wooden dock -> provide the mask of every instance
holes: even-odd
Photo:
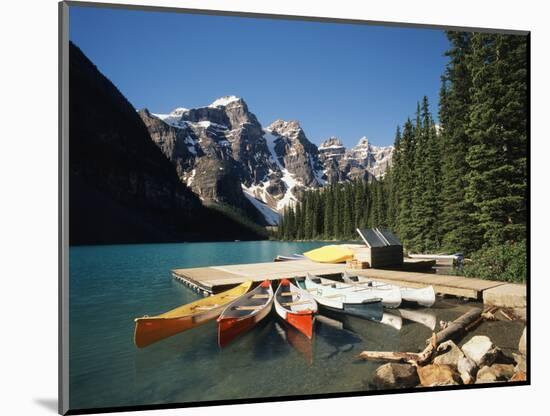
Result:
[[[419,287],[432,285],[437,293],[464,297],[481,300],[483,291],[504,284],[501,282],[428,273],[411,272],[406,269],[416,269],[427,264],[418,261],[406,262],[400,270],[374,269],[355,270],[347,269],[345,264],[330,264],[318,263],[308,260],[297,260],[284,262],[274,262],[178,269],[171,270],[173,277],[198,291],[205,293],[217,293],[248,280],[258,282],[266,279],[277,280],[284,278],[298,278],[305,277],[306,273],[325,276],[338,275],[347,270],[351,273],[367,276],[374,279],[408,287]]]

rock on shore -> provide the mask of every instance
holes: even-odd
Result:
[[[379,367],[376,371],[373,381],[376,387],[380,389],[414,387],[418,385],[419,380],[416,368],[412,365],[408,364],[388,363]]]
[[[426,387],[448,385],[457,385],[460,383],[461,379],[454,366],[442,364],[432,364],[427,366],[419,367],[417,370],[421,385]]]
[[[489,337],[481,335],[482,336],[475,336],[465,344],[462,346],[462,350],[466,356],[475,362],[479,366],[487,365],[491,365],[494,361],[497,356],[498,352],[497,348],[493,344]]]
[[[506,355],[497,347],[493,343],[489,337],[482,335],[473,337],[461,347],[450,340],[439,345],[433,358],[429,364],[421,366],[409,364],[389,363],[379,366],[373,379],[374,384],[378,389],[397,388],[408,388],[418,386],[427,387],[449,385],[493,383],[507,381],[523,381],[527,380],[526,369],[525,344],[525,330],[518,346],[519,353],[513,353],[513,358]]]

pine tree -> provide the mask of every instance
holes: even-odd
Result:
[[[410,119],[408,119],[403,126],[403,131],[401,139],[401,158],[399,180],[398,186],[400,194],[398,219],[400,236],[405,246],[409,246],[414,235],[412,213],[412,204],[413,202],[412,191],[415,187],[414,165],[415,155],[414,128]]]
[[[308,240],[312,238],[313,217],[312,213],[313,211],[311,193],[305,193],[301,205],[303,209],[304,221],[303,238]]]
[[[335,239],[339,238],[341,234],[341,226],[342,214],[340,192],[339,193],[340,187],[339,185],[333,187],[333,199],[334,203],[333,208],[334,215],[333,216],[333,229],[332,234]]]
[[[348,238],[351,236],[352,224],[352,216],[351,209],[352,209],[350,201],[351,197],[350,192],[350,186],[347,182],[343,188],[342,197],[343,201],[342,224],[342,235],[344,238]]]
[[[299,203],[297,204],[296,205],[296,214],[295,218],[296,224],[296,239],[299,240],[303,240],[304,238],[304,225],[303,204]]]
[[[387,187],[387,183],[384,179],[380,180],[378,185],[380,190],[379,202],[379,226],[383,228],[388,228],[387,209],[387,203],[388,203],[387,199],[388,195]]]
[[[414,159],[413,166],[414,186],[410,190],[412,194],[411,221],[411,238],[410,243],[412,248],[423,252],[425,248],[425,236],[427,223],[428,210],[427,212],[425,191],[427,183],[426,159],[427,139],[422,121],[423,121],[420,104],[418,102],[415,120],[414,137]],[[423,101],[423,107],[427,104]]]
[[[481,246],[480,232],[473,214],[474,208],[472,203],[465,198],[465,192],[467,185],[467,174],[469,169],[465,159],[473,140],[466,132],[469,121],[471,98],[472,77],[468,62],[471,51],[471,33],[465,32],[446,32],[452,47],[445,54],[450,58],[442,78],[439,113],[441,144],[441,203],[442,207],[441,212],[440,231],[444,248],[452,252],[473,252]]]
[[[286,224],[288,216],[288,210],[286,207],[283,209],[283,213],[280,217],[277,229],[277,237],[280,239],[285,240],[287,239],[285,234]]]
[[[331,186],[324,192],[325,200],[324,211],[323,232],[323,236],[325,239],[329,239],[333,237],[333,233],[334,227],[333,228],[334,213],[333,206],[334,208],[333,195],[333,186]]]
[[[524,37],[495,34],[477,33],[472,36],[472,52],[469,64],[472,75],[472,101],[467,132],[473,140],[473,145],[469,147],[466,159],[469,167],[466,197],[475,207],[474,216],[483,232],[483,236],[486,243],[493,245],[520,238],[525,238],[526,226],[526,111],[526,45]]]
[[[363,219],[365,207],[365,196],[364,192],[363,181],[358,181],[354,183],[355,192],[354,193],[354,203],[353,207],[354,219],[354,229],[361,227]]]
[[[425,95],[417,115],[417,121],[415,131],[415,187],[413,193],[413,230],[412,247],[420,251],[432,251],[439,246],[439,237],[438,220],[440,213],[439,199],[440,185],[440,170],[439,161],[440,149],[433,119],[429,107],[428,99]]]
[[[368,228],[369,226],[369,217],[368,215],[370,210],[371,202],[371,194],[368,181],[364,181],[363,184],[364,203],[364,207],[362,215],[361,226],[361,228]]]
[[[392,165],[386,174],[385,180],[388,180],[388,226],[398,233],[399,233],[399,208],[400,190],[399,186],[400,182],[401,156],[401,131],[399,126],[397,126],[394,144],[394,149],[392,159]]]
[[[287,216],[287,222],[286,227],[288,231],[287,232],[287,239],[292,240],[296,238],[295,219],[294,209],[292,206],[288,207]]]

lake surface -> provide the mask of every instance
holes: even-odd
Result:
[[[222,350],[217,346],[217,330],[215,321],[157,343],[145,349],[138,349],[133,345],[134,317],[154,315],[200,298],[198,294],[171,278],[170,270],[175,268],[271,261],[278,254],[300,253],[327,244],[323,242],[283,242],[261,241],[253,242],[158,244],[70,247],[70,405],[72,409],[190,402],[370,390],[373,372],[379,364],[360,362],[354,358],[363,350],[418,351],[432,332],[424,325],[404,319],[400,328],[350,317],[329,316],[316,322],[313,341],[309,340],[272,316]],[[433,308],[415,310],[431,313],[436,321],[454,319],[474,304],[440,299]],[[484,330],[500,333],[502,329],[497,321],[488,325]]]

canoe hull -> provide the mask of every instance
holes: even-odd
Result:
[[[399,294],[402,301],[416,303],[422,306],[429,307],[433,306],[436,299],[435,292],[432,286],[429,286],[421,288],[415,288],[401,287],[382,282],[377,281],[361,276],[355,276],[351,277],[344,273],[343,279],[344,281],[358,286],[367,287],[371,287],[375,290],[387,287],[392,287],[399,291]],[[386,307],[394,308],[399,306],[397,297],[392,293],[392,299],[384,299]]]
[[[313,295],[297,286],[293,285],[288,279],[282,279],[275,294],[274,303],[276,313],[286,322],[311,339],[313,334],[313,327],[314,315],[317,311],[317,303]]]
[[[320,278],[321,283],[324,285],[331,284],[330,288],[326,290],[336,294],[340,290],[350,290],[352,295],[357,299],[357,297],[362,297],[370,299],[375,298],[380,298],[384,307],[389,308],[395,308],[399,307],[402,301],[401,293],[398,287],[390,286],[382,288],[372,287],[365,285],[361,285],[357,283],[344,283],[331,280],[330,279]]]
[[[350,292],[345,289],[330,289],[325,286],[315,283],[307,276],[305,280],[299,282],[299,286],[311,293],[314,298],[321,307],[326,310],[375,321],[381,321],[383,314],[383,305],[380,298],[375,298],[368,294],[359,294],[356,292]]]
[[[193,302],[176,308],[160,315],[152,316],[146,316],[135,319],[134,342],[138,348],[146,347],[158,341],[201,325],[218,317],[226,305],[247,292],[253,282],[245,282],[227,291],[211,296]]]
[[[220,347],[223,348],[239,336],[249,331],[269,314],[272,307],[268,306],[255,315],[249,316],[242,318],[223,318],[218,320],[218,342]]]
[[[313,322],[314,320],[312,312],[305,312],[301,313],[286,313],[286,322],[287,322],[306,336],[311,339],[313,335]]]
[[[146,347],[156,342],[201,325],[217,318],[223,309],[223,306],[210,311],[202,313],[198,315],[186,316],[179,318],[168,318],[164,319],[146,318],[138,318],[136,321],[134,340],[137,347],[142,348]]]
[[[347,260],[352,259],[354,252],[349,248],[344,245],[329,245],[303,253],[304,256],[311,260],[316,262],[327,263],[343,263]]]
[[[432,286],[417,289],[405,288],[401,288],[401,295],[403,300],[410,302],[416,303],[422,306],[429,307],[433,306],[435,302],[436,298],[435,292]]]
[[[342,304],[342,308],[337,308],[332,306],[322,305],[323,308],[332,312],[348,315],[364,319],[366,319],[378,322],[382,320],[383,314],[383,307],[381,302],[373,302],[371,303],[364,303],[360,304],[344,303]]]
[[[221,348],[226,346],[238,336],[248,331],[265,318],[270,312],[272,308],[274,299],[274,294],[269,280],[264,280],[258,287],[237,299],[225,307],[218,319],[218,343]]]

